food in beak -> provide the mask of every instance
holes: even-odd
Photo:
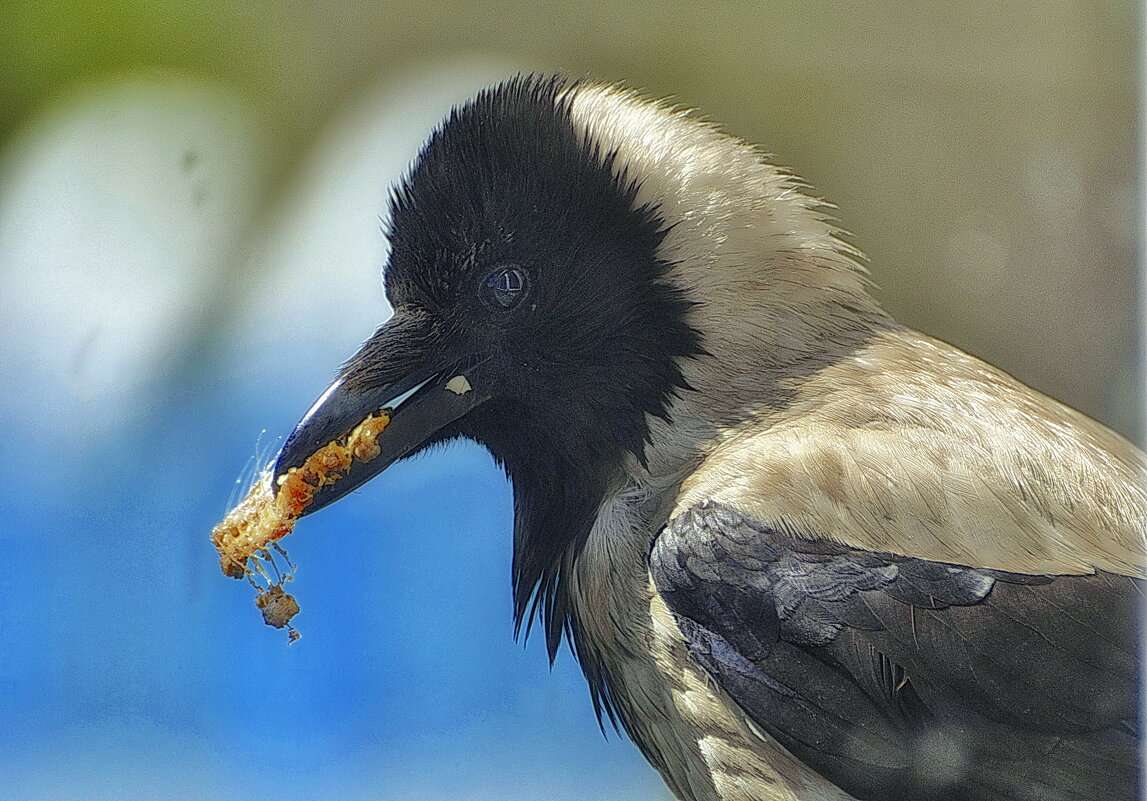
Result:
[[[288,626],[292,643],[300,635],[287,624],[300,609],[294,598],[282,590],[283,582],[293,580],[294,567],[277,541],[291,532],[295,523],[311,504],[316,491],[345,477],[354,462],[369,462],[381,453],[377,440],[391,420],[389,411],[384,410],[366,418],[346,436],[330,442],[310,455],[301,466],[289,469],[272,488],[272,473],[267,469],[245,498],[228,513],[212,532],[212,541],[219,553],[222,573],[237,579],[247,578],[258,591],[256,605],[262,612],[266,623],[277,628]],[[275,561],[272,548],[286,560],[288,569],[282,572]],[[275,578],[264,569],[263,561],[269,565]],[[266,587],[257,581],[256,576],[266,581]]]

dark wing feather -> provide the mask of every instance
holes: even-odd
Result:
[[[776,532],[722,505],[707,503],[676,517],[659,536],[649,561],[655,585],[678,621],[692,655],[757,724],[820,773],[859,799],[942,799],[1040,801],[1097,798],[1113,801],[1137,798],[1139,755],[1139,666],[1137,613],[1143,582],[1119,575],[1030,576],[864,551]]]

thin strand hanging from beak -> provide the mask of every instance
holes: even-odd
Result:
[[[247,578],[257,590],[256,605],[263,613],[265,623],[273,627],[289,629],[289,643],[300,636],[288,623],[299,610],[298,602],[282,589],[284,582],[293,580],[295,568],[277,541],[292,531],[294,524],[312,502],[316,490],[345,478],[353,462],[369,462],[381,453],[377,439],[392,419],[387,409],[366,418],[345,438],[333,440],[310,455],[302,465],[279,477],[276,488],[272,488],[272,472],[267,468],[243,500],[229,511],[222,521],[212,529],[212,541],[219,553],[222,573],[237,579]],[[286,561],[287,569],[280,570],[271,547]],[[259,582],[257,576],[266,581],[266,588]],[[264,561],[273,573],[274,579],[264,566]]]

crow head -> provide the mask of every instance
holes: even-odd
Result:
[[[651,463],[682,462],[706,446],[705,440],[784,403],[789,379],[827,363],[885,319],[866,291],[862,273],[831,224],[792,176],[765,162],[757,151],[693,116],[616,87],[525,76],[495,87],[453,112],[428,142],[391,199],[385,284],[394,314],[350,360],[289,437],[275,466],[276,478],[380,408],[393,410],[378,459],[352,466],[346,478],[317,490],[310,512],[334,501],[397,460],[452,437],[469,437],[487,446],[512,479],[515,498],[515,597],[519,625],[540,608],[553,654],[569,621],[562,588],[604,500]]]
[[[395,314],[355,354],[289,437],[274,467],[277,477],[381,408],[393,408],[391,427],[380,440],[382,456],[354,467],[345,479],[319,490],[309,513],[337,499],[399,459],[453,437],[468,437],[486,445],[512,478],[516,509],[515,586],[520,620],[540,583],[538,600],[551,607],[564,555],[587,534],[599,504],[626,454],[643,461],[651,418],[666,418],[672,396],[687,389],[681,362],[701,351],[700,337],[687,320],[692,302],[666,278],[670,266],[659,253],[667,228],[656,207],[637,202],[638,178],[616,168],[615,154],[580,136],[570,119],[569,96],[576,89],[553,79],[521,78],[487,91],[453,114],[429,140],[408,175],[392,194],[388,235],[391,244],[384,285]]]

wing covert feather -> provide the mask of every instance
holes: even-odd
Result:
[[[1137,788],[1139,659],[1136,643],[1140,580],[1108,573],[1077,576],[1033,576],[873,552],[775,531],[730,508],[709,501],[671,519],[654,544],[649,564],[655,585],[679,623],[692,655],[756,723],[816,770],[859,799],[1063,799],[1089,797],[1134,798]]]

